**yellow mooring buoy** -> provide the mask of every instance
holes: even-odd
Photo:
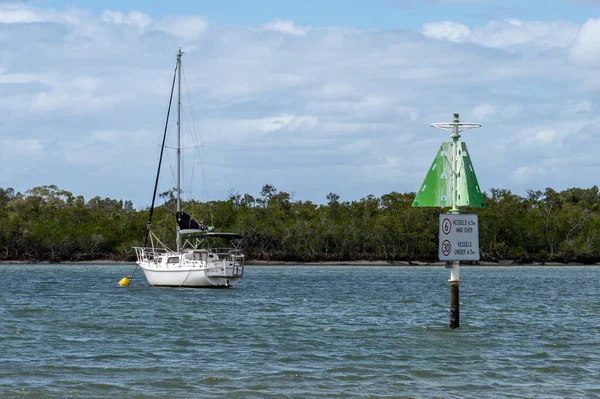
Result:
[[[130,282],[128,278],[127,277],[123,277],[119,282],[119,286],[129,286],[130,284]]]

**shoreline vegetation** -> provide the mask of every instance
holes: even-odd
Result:
[[[441,267],[445,266],[445,262],[441,261],[431,262],[381,261],[370,261],[366,260],[346,261],[301,262],[281,261],[261,261],[251,260],[246,263],[246,266],[355,266],[359,267],[372,266],[411,267]],[[476,267],[505,267],[509,266],[520,267],[531,267],[548,266],[557,267],[564,266],[568,267],[575,266],[600,266],[600,263],[589,264],[579,263],[564,263],[552,262],[542,263],[538,262],[528,263],[518,263],[509,261],[497,262],[476,262],[471,261],[467,262],[461,262],[460,266],[467,267],[473,266]],[[29,264],[33,265],[42,264],[86,265],[129,265],[134,266],[135,262],[129,261],[115,260],[105,259],[107,260],[98,259],[100,260],[51,262],[49,261],[26,261],[0,260],[0,264]]]
[[[182,209],[199,221],[221,232],[235,232],[243,237],[241,247],[249,265],[354,265],[401,266],[444,265],[438,259],[439,218],[448,209],[412,207],[416,194],[393,192],[379,196],[369,195],[359,200],[343,201],[338,194],[330,193],[326,196],[327,202],[322,204],[294,199],[293,195],[266,184],[257,198],[231,190],[226,200],[202,202],[191,200],[183,202]],[[52,185],[35,187],[22,193],[0,187],[0,263],[103,263],[108,264],[133,263],[135,259],[134,247],[144,247],[149,208],[135,209],[131,201],[97,197],[88,200]],[[558,191],[548,188],[544,190],[529,190],[524,197],[505,189],[493,189],[483,193],[485,208],[464,208],[461,212],[477,215],[480,256],[480,262],[461,262],[465,266],[475,264],[480,266],[541,265],[600,265],[600,193],[597,185],[587,189],[574,188]],[[175,247],[175,230],[176,190],[172,189],[159,194],[151,225],[153,233],[171,248]]]

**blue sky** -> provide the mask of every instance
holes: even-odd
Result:
[[[417,28],[424,23],[437,20],[448,20],[459,21],[468,25],[485,22],[491,19],[514,18],[529,20],[542,20],[565,19],[575,22],[582,23],[600,10],[600,2],[596,0],[508,0],[501,1],[483,0],[347,0],[343,1],[335,0],[255,0],[251,1],[229,0],[212,1],[192,0],[175,2],[134,0],[122,1],[117,0],[95,1],[47,1],[39,0],[31,3],[47,8],[80,7],[99,14],[108,9],[126,12],[133,10],[141,10],[154,17],[181,14],[195,14],[204,15],[216,24],[248,25],[268,23],[275,19],[290,19],[301,25],[322,26],[350,26],[366,29],[396,29]]]
[[[87,2],[38,0],[21,2],[0,1],[0,162],[0,187],[24,191],[36,186],[53,184],[89,199],[95,196],[132,200],[137,208],[149,205],[176,51],[184,48],[185,91],[190,95],[182,126],[198,126],[200,134],[185,133],[188,146],[197,150],[185,170],[195,169],[196,180],[186,180],[185,194],[207,200],[225,199],[230,192],[258,194],[264,183],[293,194],[295,199],[324,203],[329,192],[340,194],[342,200],[357,200],[371,194],[417,191],[445,133],[431,128],[429,123],[447,121],[457,111],[465,121],[481,123],[483,128],[464,134],[482,189],[505,188],[522,195],[529,189],[588,187],[597,184],[600,147],[600,0],[514,1],[458,0],[291,1]],[[172,154],[166,159],[165,178],[172,177]],[[161,189],[174,187],[170,180]]]

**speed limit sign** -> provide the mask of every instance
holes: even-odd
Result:
[[[478,218],[476,214],[441,214],[439,219],[440,223],[439,228],[439,260],[444,261],[480,260],[478,236]]]

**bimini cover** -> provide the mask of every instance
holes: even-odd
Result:
[[[199,223],[191,216],[184,211],[176,212],[177,223],[181,231],[182,230],[206,230],[204,226],[200,223]]]

